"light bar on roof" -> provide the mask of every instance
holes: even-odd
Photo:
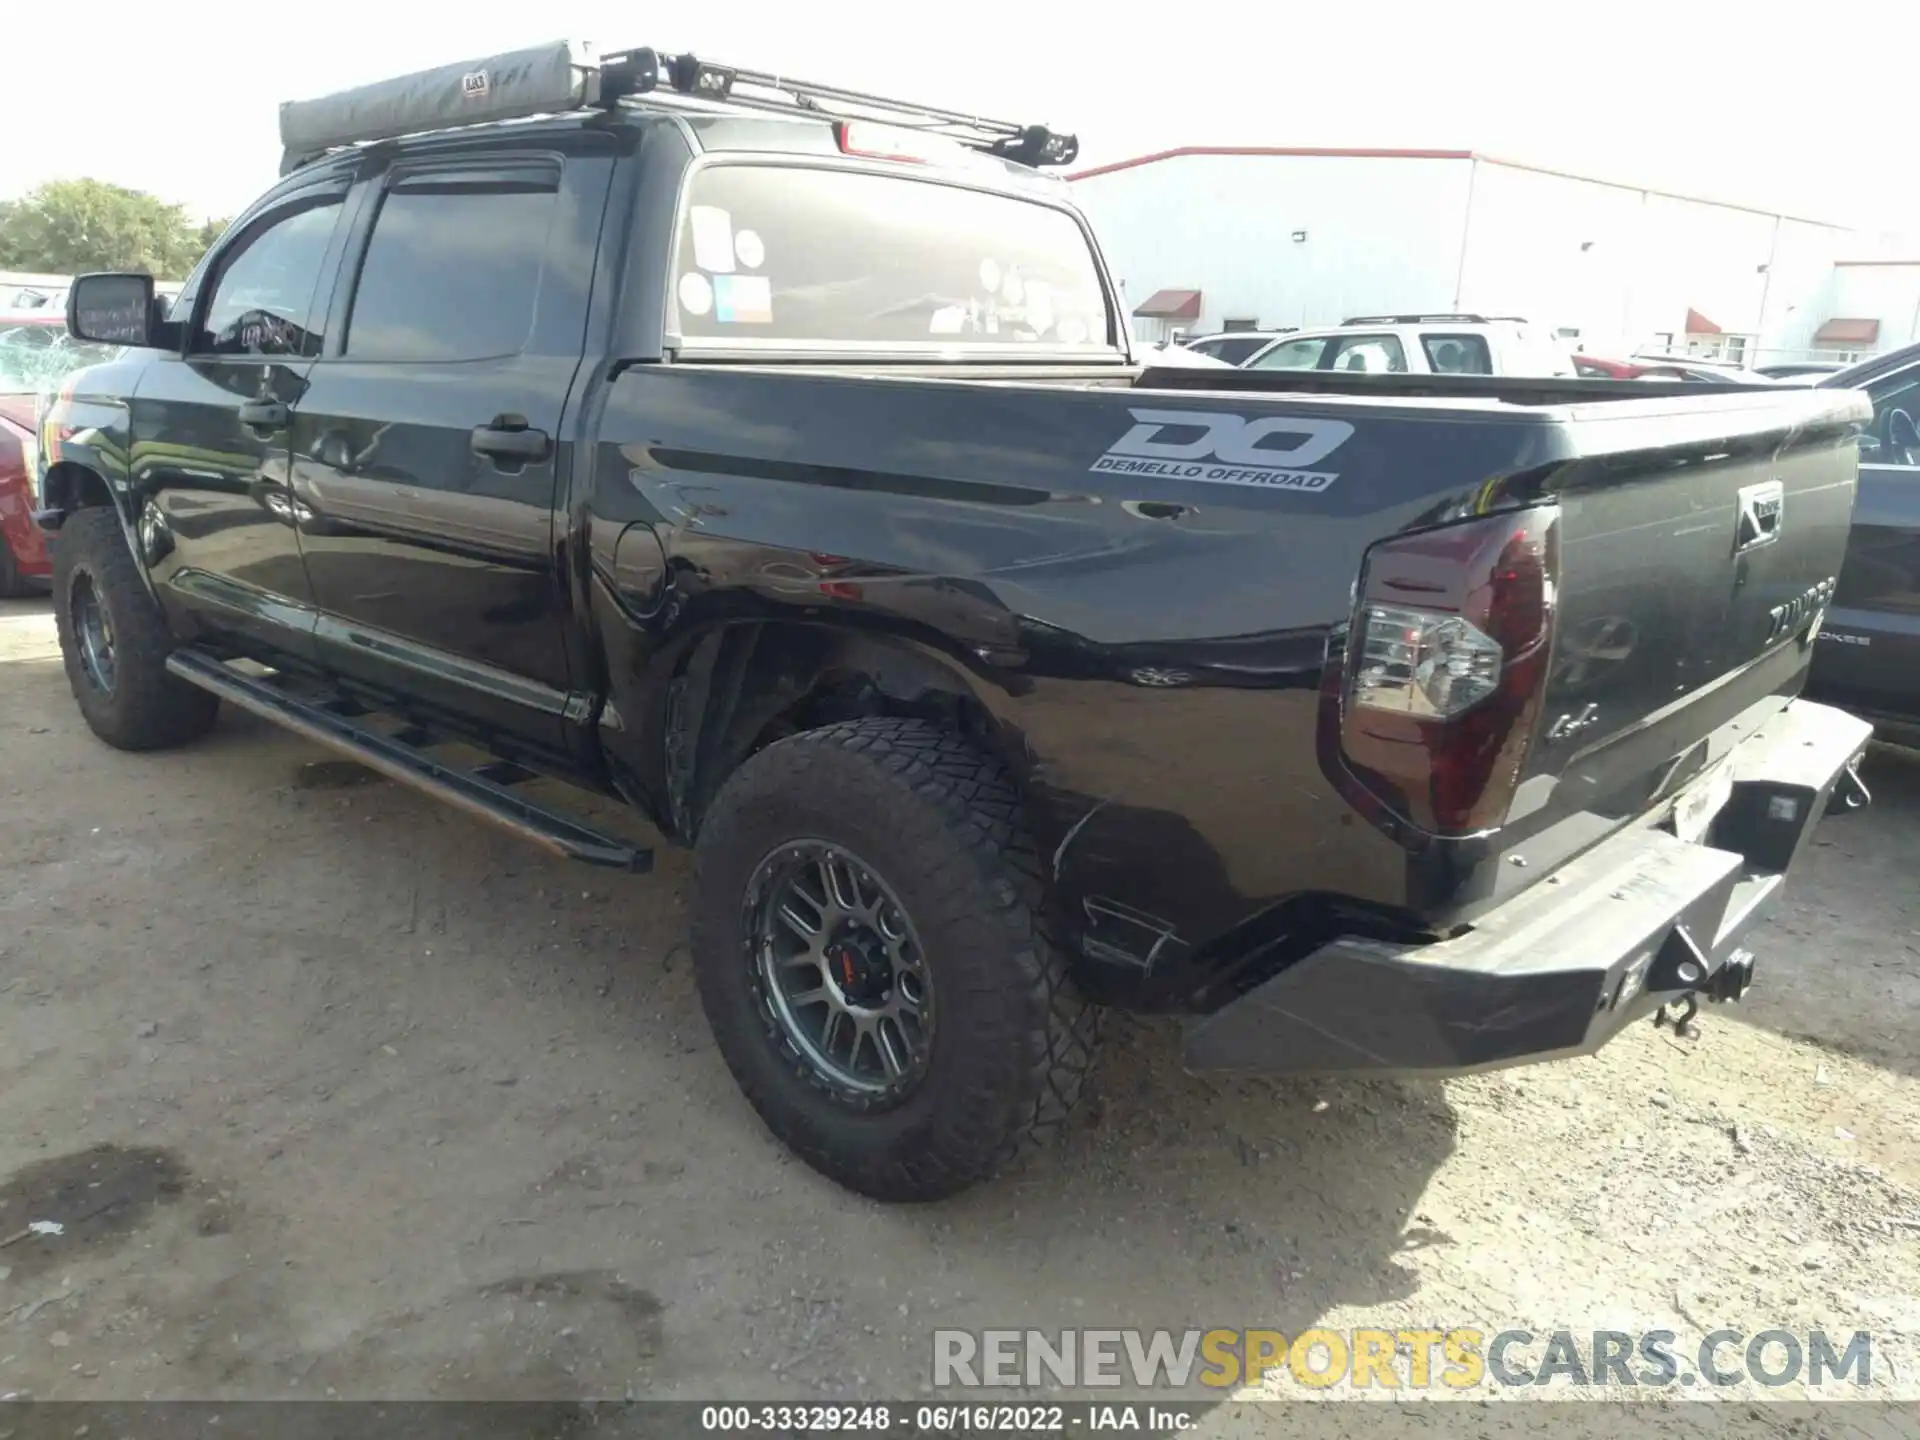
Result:
[[[281,142],[289,157],[311,156],[335,147],[460,126],[573,110],[597,101],[598,59],[584,43],[574,41],[558,41],[380,81],[308,100],[285,102],[280,109]]]

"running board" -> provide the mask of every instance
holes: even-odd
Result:
[[[337,751],[382,774],[500,826],[556,855],[590,864],[644,874],[652,869],[653,853],[592,829],[509,792],[504,785],[484,774],[444,764],[397,739],[357,725],[350,718],[285,692],[271,681],[241,674],[203,654],[183,650],[168,657],[167,669],[176,676],[314,742]]]

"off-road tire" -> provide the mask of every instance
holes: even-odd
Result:
[[[174,643],[161,611],[139,573],[116,514],[106,508],[88,508],[71,515],[51,539],[55,617],[65,668],[75,699],[90,728],[100,739],[121,750],[141,751],[183,744],[203,735],[215,724],[218,698],[170,674],[165,667]],[[90,674],[83,659],[74,619],[75,586],[88,583],[112,628],[114,672],[112,689],[103,689]]]
[[[836,724],[779,741],[751,757],[727,781],[704,818],[698,835],[691,919],[697,984],[717,1045],[743,1092],[773,1133],[811,1166],[852,1190],[883,1201],[932,1201],[967,1189],[1066,1120],[1092,1067],[1098,1016],[1068,980],[1064,957],[1048,933],[1040,857],[1022,822],[1020,801],[1002,766],[962,737],[923,721],[881,718]],[[892,886],[921,940],[939,1009],[924,1077],[903,1099],[869,1109],[830,1089],[787,1040],[757,990],[748,890],[759,864],[781,846],[799,840],[825,840],[857,856]]]

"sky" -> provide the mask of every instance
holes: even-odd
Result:
[[[1534,1],[1185,0],[1178,4],[979,0],[939,5],[896,0],[518,3],[338,0],[265,10],[254,0],[151,1],[102,11],[86,24],[84,80],[67,64],[13,64],[0,94],[0,198],[14,197],[49,179],[87,175],[180,201],[195,218],[231,215],[277,176],[277,103],[546,40],[580,37],[610,51],[642,45],[1079,133],[1084,166],[1188,144],[1469,149],[1594,176],[1919,237],[1920,5],[1874,0],[1843,6],[1624,0]]]

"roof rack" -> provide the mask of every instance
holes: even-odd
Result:
[[[1037,125],[1022,125],[701,60],[689,54],[667,54],[648,48],[598,54],[581,42],[560,41],[413,73],[308,100],[282,103],[280,119],[284,174],[331,149],[427,132],[592,108],[613,108],[629,98],[678,98],[814,118],[872,122],[924,132],[1029,167],[1070,164],[1080,153],[1077,137]]]
[[[1419,314],[1373,315],[1350,317],[1342,322],[1343,326],[1375,324],[1424,324],[1433,323],[1484,324],[1502,322],[1527,323],[1526,317],[1509,315],[1501,316],[1486,316],[1470,313],[1423,313]]]
[[[601,93],[604,104],[665,89],[683,95],[728,102],[746,108],[813,117],[868,121],[928,132],[994,156],[1032,167],[1071,164],[1079,154],[1078,136],[1056,132],[1043,125],[1023,125],[759,71],[705,62],[690,54],[668,55],[645,48],[602,56]]]

